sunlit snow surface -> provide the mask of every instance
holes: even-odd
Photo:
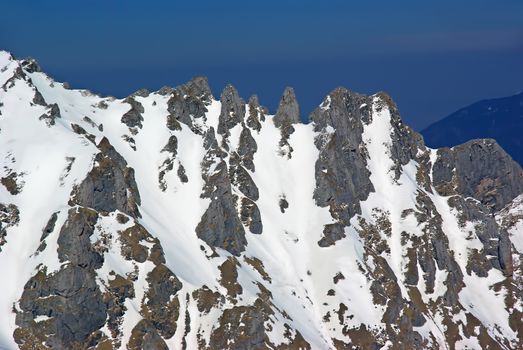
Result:
[[[220,257],[209,259],[199,246],[206,245],[195,235],[195,228],[211,201],[201,198],[203,183],[200,164],[205,152],[202,138],[183,124],[180,132],[166,129],[167,97],[154,93],[146,97],[135,97],[145,109],[143,126],[135,136],[135,151],[122,136],[131,134],[120,118],[130,107],[121,100],[101,97],[79,90],[68,90],[42,73],[27,73],[32,82],[15,79],[15,85],[6,91],[0,88],[0,177],[16,171],[25,185],[19,195],[12,195],[0,185],[0,203],[16,205],[20,210],[20,223],[8,229],[7,243],[1,248],[0,259],[2,287],[0,293],[0,348],[14,349],[15,315],[13,311],[26,283],[40,264],[46,265],[49,273],[61,267],[56,253],[58,233],[67,216],[68,200],[74,185],[80,183],[92,167],[97,150],[93,144],[71,130],[71,123],[77,124],[95,136],[97,144],[104,135],[134,170],[141,198],[140,223],[162,243],[167,265],[184,285],[179,295],[184,296],[204,285],[227,293],[217,280],[220,275],[218,268],[229,254],[220,250]],[[276,312],[270,339],[276,345],[288,342],[283,336],[283,322],[288,322],[312,347],[321,349],[333,347],[332,338],[349,341],[335,315],[326,323],[322,317],[343,302],[353,317],[345,319],[345,324],[356,327],[363,323],[370,329],[385,329],[381,319],[386,308],[373,303],[369,280],[362,269],[372,269],[372,261],[363,259],[364,246],[357,232],[358,222],[354,217],[344,239],[325,249],[318,245],[325,224],[334,222],[327,208],[319,208],[312,199],[316,184],[314,172],[318,151],[314,144],[315,133],[312,124],[297,125],[288,142],[293,149],[292,158],[282,157],[279,152],[280,133],[269,116],[263,123],[259,133],[252,132],[259,149],[254,156],[255,172],[249,173],[261,192],[256,203],[261,213],[263,232],[260,236],[246,233],[248,243],[243,257],[257,257],[262,263],[272,282],[264,281],[256,270],[244,262],[238,270],[238,280],[244,289],[237,305],[251,305],[260,291],[254,282],[261,281],[272,294],[274,305],[289,314],[291,322]],[[388,213],[393,233],[387,238],[391,253],[385,257],[397,278],[404,298],[410,299],[404,283],[406,251],[400,240],[402,230],[414,235],[424,235],[414,219],[400,217],[403,210],[416,206],[416,192],[422,190],[416,182],[417,163],[413,161],[404,166],[400,179],[394,182],[390,155],[391,135],[391,117],[387,108],[375,109],[380,97],[374,97],[372,120],[364,129],[363,137],[368,153],[368,167],[375,190],[361,205],[362,216],[372,223],[375,208]],[[515,340],[517,335],[509,328],[503,293],[492,291],[491,286],[504,278],[498,270],[491,270],[487,279],[464,274],[465,287],[459,295],[461,304],[484,324],[491,334]],[[433,192],[430,196],[442,217],[444,233],[448,236],[452,253],[464,272],[470,250],[481,245],[478,238],[467,239],[446,199]],[[140,319],[140,303],[146,287],[145,276],[153,267],[149,261],[141,265],[135,285],[136,297],[126,301],[127,309],[122,327],[122,350],[126,346],[131,330]],[[162,191],[158,185],[158,171],[167,156],[162,150],[171,134],[178,138],[178,160],[184,167],[189,181],[183,184],[176,174],[178,162],[172,171],[166,173],[167,191]],[[220,314],[217,309],[200,319],[193,302],[188,308],[191,318],[191,332],[187,335],[188,349],[197,347],[196,332],[200,331],[207,340]],[[101,288],[112,270],[124,275],[133,268],[120,254],[117,240],[105,257],[104,265],[97,272]],[[48,104],[58,103],[62,117],[50,128],[39,118],[47,108],[33,103],[34,85]],[[444,331],[438,321],[441,315],[435,314],[417,331],[430,342],[444,342]],[[6,53],[0,52],[0,87],[11,77],[20,64]],[[46,239],[47,249],[36,255],[43,227],[55,211],[59,214],[55,229]],[[419,288],[425,303],[445,293],[445,272],[437,270],[435,292],[427,295],[421,282]],[[176,334],[165,342],[172,348],[178,348],[184,331],[185,297],[180,297],[180,316]],[[124,230],[112,214],[99,220],[92,242],[104,231]],[[217,127],[221,104],[213,100],[201,128]],[[523,252],[523,220],[510,233],[517,251]],[[237,149],[241,129],[232,129],[228,140],[231,153]],[[478,339],[474,336],[461,340],[459,347],[478,348]],[[284,195],[290,207],[283,214],[277,204]],[[340,271],[346,278],[334,285],[331,278]],[[85,121],[86,115],[97,125],[103,125],[103,133]],[[108,105],[106,109],[97,107],[102,100]],[[335,288],[335,296],[326,295],[331,288]],[[329,98],[320,108],[329,109]]]

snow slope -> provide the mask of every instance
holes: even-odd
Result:
[[[203,118],[192,116],[190,125],[179,118],[179,129],[166,127],[173,92],[140,93],[131,97],[142,107],[140,126],[123,123],[121,117],[133,108],[129,100],[96,96],[85,90],[70,90],[33,67],[35,62],[16,60],[5,52],[0,52],[0,178],[7,179],[0,188],[0,205],[17,207],[19,219],[10,221],[7,214],[2,217],[6,235],[0,251],[3,287],[0,296],[0,349],[39,346],[58,348],[87,343],[82,331],[99,332],[94,344],[111,344],[112,348],[163,348],[257,348],[303,348],[324,349],[356,346],[382,348],[482,348],[489,344],[506,349],[523,347],[521,324],[510,315],[523,312],[521,290],[509,286],[521,280],[521,274],[511,274],[488,252],[486,243],[476,232],[489,218],[465,217],[461,208],[448,203],[452,197],[466,198],[459,194],[443,195],[431,184],[432,169],[438,158],[437,152],[419,144],[410,160],[398,163],[394,157],[398,130],[404,127],[394,120],[392,108],[380,93],[369,98],[370,120],[361,121],[361,137],[372,190],[359,204],[360,210],[343,229],[343,236],[327,247],[318,245],[326,226],[339,221],[331,207],[319,205],[315,199],[318,171],[315,167],[320,154],[319,138],[329,140],[338,135],[334,127],[319,130],[315,123],[293,125],[286,144],[282,144],[282,130],[275,126],[271,114],[259,119],[259,130],[243,122],[255,116],[251,105],[240,101],[246,113],[241,122],[218,134],[225,100],[210,99]],[[51,292],[28,293],[38,271],[44,271],[51,290],[54,277],[74,263],[61,257],[63,227],[74,224],[71,212],[87,206],[74,200],[74,192],[101,162],[97,159],[104,137],[134,172],[134,181],[139,192],[138,216],[120,209],[104,213],[93,205],[97,216],[89,242],[102,257],[103,263],[90,269],[106,308],[103,326],[81,321],[73,341],[52,332],[64,320],[57,308],[38,301]],[[244,169],[260,193],[257,199],[247,197],[241,179],[227,186],[241,220],[242,198],[254,201],[264,228],[261,234],[252,234],[246,221],[242,221],[246,246],[238,255],[201,237],[196,229],[216,198],[202,195],[206,186],[221,188],[211,177],[219,173],[221,160],[232,170],[233,158],[244,153],[242,135],[247,128],[257,146],[252,158],[253,170]],[[146,251],[147,261],[126,255],[127,244],[120,235],[138,225],[148,233],[132,247]],[[509,229],[515,271],[523,253],[521,220]],[[164,265],[180,284],[166,292],[166,285],[156,291],[152,271]],[[222,154],[211,159],[211,167],[206,170],[202,163],[211,150],[204,140],[212,133]],[[125,295],[111,286],[120,277],[132,285],[133,295]],[[160,305],[177,305],[164,319],[154,318],[156,299]],[[162,246],[165,263],[152,261],[156,242]],[[337,101],[329,95],[320,108],[327,114]],[[53,213],[57,213],[54,225],[45,238],[41,234]],[[55,104],[59,109],[59,117],[42,118]],[[165,150],[171,136],[177,137],[176,152]],[[485,274],[470,268],[475,261],[481,261]],[[522,206],[515,206],[510,213],[523,213]],[[345,179],[334,179],[336,186],[343,186]],[[121,304],[121,314],[110,307]],[[165,330],[174,322],[175,332]],[[423,171],[430,175],[420,181]],[[39,93],[45,102],[37,103]],[[162,169],[164,185],[159,181]],[[497,225],[495,234],[503,234]]]

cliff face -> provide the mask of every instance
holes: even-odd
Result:
[[[337,87],[310,116],[310,124],[299,123],[299,108],[292,89],[285,90],[277,113],[272,117],[254,96],[246,103],[231,85],[215,100],[205,78],[196,78],[184,85],[155,92],[140,91],[122,100],[100,97],[83,90],[70,90],[46,76],[32,59],[19,61],[3,51],[0,55],[0,264],[3,268],[0,302],[0,348],[43,349],[228,349],[427,348],[523,348],[523,209],[521,202],[523,171],[493,140],[478,140],[449,149],[427,149],[421,137],[402,122],[395,104],[384,92],[368,97]]]

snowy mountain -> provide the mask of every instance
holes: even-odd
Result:
[[[253,95],[246,104],[231,85],[226,88],[215,100],[204,77],[175,88],[163,88],[156,92],[139,91],[124,99],[97,96],[85,90],[72,90],[43,73],[34,60],[16,60],[8,53],[0,52],[0,260],[2,285],[0,295],[0,349],[9,349],[379,349],[515,349],[523,347],[523,171],[493,140],[477,140],[449,149],[428,149],[420,136],[402,123],[396,106],[384,92],[368,97],[339,87],[330,93],[311,115],[309,124],[300,123],[298,104],[291,88],[285,91],[276,114],[271,116]]]
[[[483,138],[492,138],[496,140],[511,157],[521,165],[523,165],[523,139],[521,135],[523,134],[523,92],[507,97],[493,99],[483,100],[461,109],[451,114],[447,117],[431,125],[421,132],[427,145],[431,147],[451,147],[463,143],[472,139]]]

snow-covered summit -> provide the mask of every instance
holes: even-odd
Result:
[[[523,274],[520,221],[503,219],[523,210],[513,199],[523,192],[523,171],[492,141],[479,141],[448,149],[435,150],[426,148],[421,137],[401,122],[397,108],[386,93],[366,97],[343,88],[334,89],[311,115],[309,124],[299,123],[299,108],[291,88],[286,90],[275,117],[253,97],[246,103],[231,85],[215,100],[205,78],[199,77],[179,87],[150,92],[142,90],[124,99],[97,96],[85,90],[74,90],[49,78],[34,61],[21,61],[2,51],[0,55],[0,263],[3,269],[0,299],[0,349],[90,349],[166,349],[353,348],[514,348],[523,347]]]

